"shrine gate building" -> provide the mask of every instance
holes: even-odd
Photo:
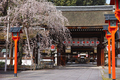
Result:
[[[81,57],[83,58],[87,57],[88,59],[92,61],[92,59],[97,62],[97,66],[100,66],[105,65],[105,54],[103,53],[107,53],[106,49],[104,48],[106,47],[105,43],[107,42],[105,36],[105,32],[103,30],[103,25],[109,25],[105,23],[105,19],[104,14],[114,14],[113,10],[114,10],[113,6],[111,5],[104,5],[100,6],[57,6],[57,9],[62,11],[63,15],[68,19],[69,23],[70,24],[65,26],[70,30],[72,38],[72,42],[67,41],[70,43],[70,46],[65,49],[65,53],[62,53],[61,56],[62,56],[61,60],[61,64],[64,65],[68,62],[72,62],[79,63],[80,60],[78,58],[82,59],[80,57],[80,56],[85,55],[87,56],[83,57],[85,56]],[[63,42],[64,44],[67,42]]]

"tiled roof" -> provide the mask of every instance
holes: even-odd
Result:
[[[116,19],[115,14],[105,14],[104,17],[105,15],[105,20],[117,20],[117,17]]]
[[[11,29],[10,27],[10,32],[21,32],[19,31],[23,28],[21,27],[12,27]]]
[[[104,14],[113,14],[113,13],[112,9],[111,11],[71,11],[61,12],[63,13],[63,17],[64,16],[68,19],[69,23],[70,24],[65,26],[72,26],[70,27],[75,26],[99,26],[108,25],[105,23],[105,19]]]
[[[103,6],[99,5],[101,6],[56,6],[57,9],[63,11],[107,11],[114,10],[114,9],[113,5],[101,5]]]
[[[105,23],[105,19],[104,14],[114,14],[113,10],[114,10],[113,6],[111,5],[103,5],[99,6],[57,6],[57,9],[62,11],[63,15],[64,16],[68,19],[69,23],[69,25],[64,25],[67,26],[72,26],[70,27],[75,26],[99,26],[108,25]]]
[[[108,30],[108,25],[103,25],[103,30]]]

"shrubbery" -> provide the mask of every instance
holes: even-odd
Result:
[[[0,62],[0,67],[3,67],[5,64],[5,62]]]

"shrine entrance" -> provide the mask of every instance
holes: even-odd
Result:
[[[104,42],[104,31],[103,33],[102,28],[99,27],[95,29],[91,28],[83,29],[75,28],[77,29],[72,28],[74,29],[70,29],[72,37],[72,41],[68,42],[70,41],[67,42],[71,45],[67,48],[66,48],[65,52],[66,56],[66,63],[71,63],[69,62],[76,63],[80,63],[80,64],[84,63],[86,64],[92,62],[98,66],[100,65],[104,65],[104,45],[101,43]],[[66,43],[65,41],[64,44]]]
[[[81,64],[87,64],[91,62],[96,62],[95,59],[97,56],[98,55],[94,55],[97,53],[94,53],[94,48],[90,47],[72,47],[71,50],[72,50],[70,54],[69,53],[67,54],[66,52],[67,58],[66,63],[70,63]]]
[[[66,52],[61,52],[60,59],[59,61],[58,59],[58,64],[64,65],[68,62],[70,62],[66,59],[69,58],[71,56],[75,56],[73,57],[77,58],[81,56],[87,55],[87,57],[90,57],[92,62],[92,58],[96,59],[97,61],[97,66],[101,66],[104,65],[104,57],[105,59],[104,53],[104,49],[105,47],[104,42],[105,38],[105,34],[102,29],[103,29],[103,25],[107,25],[105,23],[105,18],[104,14],[113,14],[113,6],[109,6],[111,5],[107,6],[76,6],[67,6],[61,7],[59,6],[55,7],[59,10],[61,10],[63,15],[68,19],[69,23],[70,24],[65,26],[70,30],[70,32],[72,37],[72,41],[70,43],[71,45],[66,48],[65,51]],[[98,42],[100,44],[95,44]],[[75,63],[75,60],[71,60],[74,61]]]

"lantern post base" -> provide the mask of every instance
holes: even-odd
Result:
[[[109,78],[111,78],[111,74],[109,74]]]
[[[14,77],[17,77],[17,73],[14,73]]]

